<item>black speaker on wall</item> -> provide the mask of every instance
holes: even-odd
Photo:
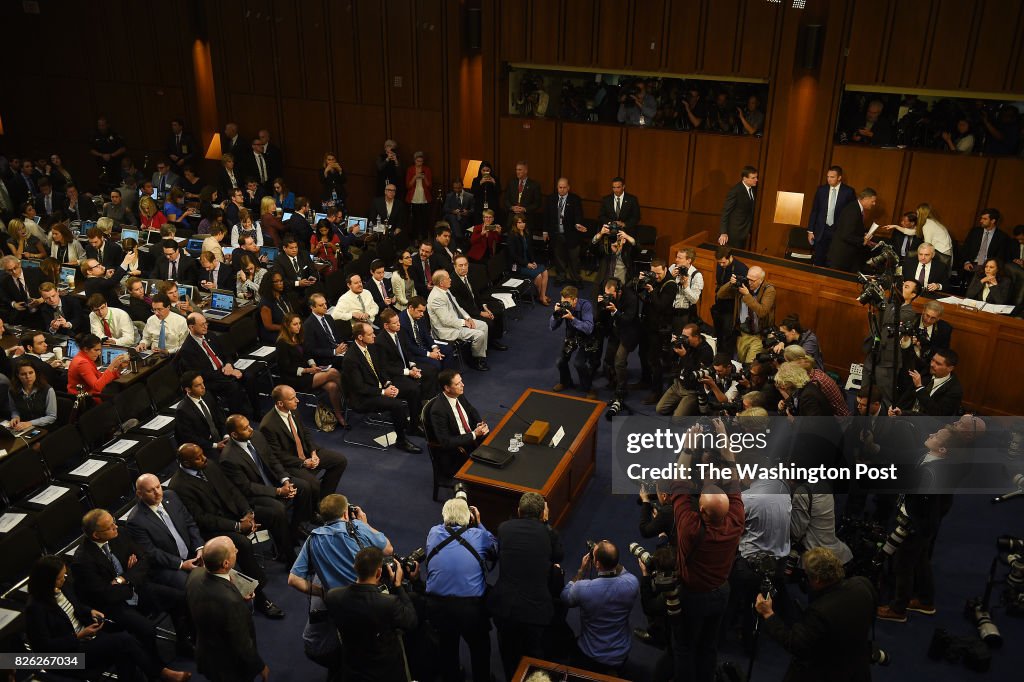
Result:
[[[820,58],[822,45],[824,38],[824,26],[817,24],[804,25],[801,30],[802,36],[802,40],[798,43],[800,46],[797,62],[800,68],[809,70],[813,70],[818,67]]]
[[[469,51],[479,51],[482,47],[482,8],[479,6],[467,6],[465,10],[465,37],[466,49]]]

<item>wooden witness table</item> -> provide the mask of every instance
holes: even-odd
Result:
[[[525,433],[529,423],[538,418],[550,422],[550,429],[542,444],[535,445],[525,444],[506,467],[499,468],[468,460],[454,477],[466,485],[470,504],[479,508],[485,524],[495,529],[502,521],[516,516],[520,497],[526,492],[537,492],[547,499],[551,524],[557,527],[566,520],[574,502],[580,497],[595,469],[597,425],[605,407],[605,403],[534,389],[527,389],[489,434],[484,444],[506,452],[509,441],[515,433]],[[566,431],[557,449],[547,445],[560,426]]]
[[[584,681],[607,682],[623,682],[623,678],[597,673],[557,663],[529,657],[523,657],[512,677],[510,682],[522,682],[532,673],[542,671],[549,673],[550,679],[569,682]]]

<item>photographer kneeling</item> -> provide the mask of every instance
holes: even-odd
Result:
[[[870,633],[874,617],[877,594],[869,579],[860,576],[846,579],[842,563],[831,550],[822,547],[808,550],[802,558],[811,593],[810,603],[801,620],[789,627],[774,613],[772,599],[759,593],[754,607],[763,619],[765,631],[794,656],[784,679],[796,682],[828,680],[836,682],[851,682],[870,679],[871,644]]]
[[[442,511],[443,524],[436,525],[428,532],[426,560],[427,618],[440,635],[440,664],[444,681],[461,680],[459,665],[459,638],[465,639],[470,651],[474,682],[490,682],[490,635],[491,625],[484,601],[487,572],[497,558],[497,540],[481,523],[479,511],[467,504],[464,494],[457,489],[455,497],[445,502]]]
[[[567,286],[560,291],[561,299],[554,307],[549,323],[550,330],[554,331],[565,322],[566,333],[557,367],[559,371],[559,382],[553,387],[553,391],[558,392],[574,386],[569,368],[570,359],[576,355],[572,363],[578,375],[580,388],[585,391],[587,399],[596,399],[597,395],[592,389],[593,367],[596,362],[600,347],[598,340],[594,334],[594,311],[592,303],[587,299],[579,299],[577,287]]]
[[[701,333],[697,325],[692,323],[684,326],[679,337],[673,337],[672,351],[677,357],[677,377],[657,402],[656,409],[657,414],[680,417],[699,415],[698,398],[704,391],[701,381],[701,369],[706,372],[714,357],[713,351]]]

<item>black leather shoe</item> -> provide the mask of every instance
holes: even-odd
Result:
[[[507,351],[509,347],[499,341],[495,340],[490,342],[488,347],[493,350],[500,351]]]
[[[406,439],[395,443],[396,447],[408,453],[415,454],[421,453],[422,449]]]
[[[283,619],[285,615],[285,612],[268,599],[263,599],[262,601],[257,600],[254,608],[268,618],[273,619]]]
[[[489,367],[486,362],[483,358],[474,358],[470,365],[471,368],[478,371],[489,371]]]

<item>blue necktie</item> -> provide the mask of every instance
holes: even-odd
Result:
[[[179,557],[184,561],[188,556],[189,552],[186,544],[163,507],[158,507],[156,511],[157,515],[165,525],[174,540],[178,550]]]
[[[161,350],[166,350],[166,320],[161,320],[160,327],[158,342],[158,348]]]
[[[115,570],[117,576],[123,576],[124,574],[123,566],[118,559],[112,552],[109,546],[109,543],[105,543],[102,548],[105,555],[112,564]],[[131,606],[134,606],[138,604],[138,597],[133,588],[132,596],[125,603]]]
[[[270,478],[269,473],[265,464],[252,445],[250,441],[246,441],[246,447],[251,457],[256,465],[265,485],[275,487]]]
[[[321,323],[325,331],[328,335],[332,344],[336,346],[338,345],[335,339],[333,332],[330,327],[330,326],[325,317],[320,317]]]

